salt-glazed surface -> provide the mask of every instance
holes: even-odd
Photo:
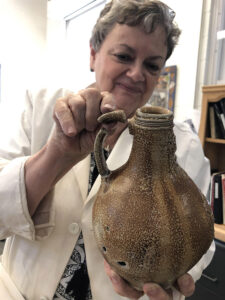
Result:
[[[176,148],[175,137],[173,131],[173,113],[161,107],[145,107],[138,110],[133,119],[129,121],[130,133],[134,135],[132,150],[128,162],[120,168],[114,171],[109,171],[102,155],[102,143],[107,132],[102,132],[96,142],[95,153],[100,173],[102,177],[102,182],[93,207],[93,228],[97,244],[103,256],[115,271],[137,289],[141,290],[144,283],[149,282],[155,282],[166,288],[172,285],[178,277],[185,273],[194,266],[210,246],[214,235],[213,218],[211,210],[204,196],[182,168],[177,164],[175,154]],[[107,114],[107,121],[114,119],[115,112]],[[124,121],[123,114],[120,120]],[[117,114],[116,121],[120,119]]]

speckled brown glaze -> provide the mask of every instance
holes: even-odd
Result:
[[[166,288],[172,285],[179,276],[185,273],[194,266],[210,246],[214,233],[212,212],[205,198],[194,183],[180,166],[176,162],[175,154],[176,146],[173,130],[173,114],[168,110],[157,107],[145,107],[137,111],[135,116],[129,123],[130,132],[134,135],[134,139],[131,153],[128,162],[117,170],[109,172],[107,176],[102,177],[102,182],[93,207],[93,229],[97,244],[103,256],[116,272],[138,290],[142,290],[143,284],[147,282],[155,282]]]

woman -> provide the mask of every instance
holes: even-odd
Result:
[[[97,248],[92,234],[91,215],[93,202],[99,186],[100,177],[94,182],[95,172],[90,170],[90,164],[94,140],[99,128],[97,119],[102,113],[116,109],[123,109],[128,117],[132,116],[137,108],[144,105],[152,93],[166,60],[170,56],[177,41],[180,31],[173,23],[174,13],[163,3],[153,0],[116,0],[107,4],[101,14],[94,28],[90,44],[90,66],[96,75],[96,82],[90,87],[73,94],[61,89],[53,92],[43,90],[33,95],[27,93],[26,99],[27,103],[18,131],[9,143],[1,147],[0,197],[1,201],[1,238],[8,238],[3,254],[0,275],[0,299],[27,299],[32,300],[43,299],[94,299],[98,300],[131,298],[136,300],[145,293],[145,299],[183,299],[181,293],[188,296],[194,292],[194,281],[188,273],[179,278],[176,285],[177,289],[165,291],[156,284],[146,283],[143,288],[143,294],[129,287],[105,262],[105,272],[103,259]],[[202,181],[200,174],[209,173],[209,166],[203,155],[198,138],[184,125],[180,125],[175,128],[178,144],[177,156],[179,162],[205,193],[207,189],[208,178]],[[125,130],[125,125],[115,124],[108,127],[112,134],[106,139],[106,146],[110,151],[108,163],[110,168],[116,168],[128,159],[132,139]],[[196,280],[211,259],[213,251],[209,251],[191,272]],[[194,161],[195,151],[199,153],[198,164]],[[190,149],[191,140],[195,142],[195,149]],[[192,165],[192,169],[188,170],[187,159]],[[186,153],[191,153],[192,161]],[[120,153],[120,161],[116,153]],[[182,148],[188,142],[189,146]]]

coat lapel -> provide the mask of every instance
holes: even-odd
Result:
[[[88,156],[73,167],[73,171],[77,180],[78,185],[79,185],[82,197],[84,202],[85,202],[87,197],[88,191],[89,176],[90,168],[90,155],[88,155]]]

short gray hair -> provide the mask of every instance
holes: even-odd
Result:
[[[167,55],[166,59],[168,59],[172,53],[176,44],[177,44],[179,37],[181,31],[180,30],[173,20],[175,15],[175,12],[162,2],[157,0],[113,0],[106,4],[104,8],[101,12],[99,17],[93,29],[91,38],[90,42],[95,51],[99,50],[103,42],[106,37],[116,24],[125,24],[129,26],[142,26],[144,31],[147,33],[153,32],[158,25],[162,25],[165,30],[167,38]]]

